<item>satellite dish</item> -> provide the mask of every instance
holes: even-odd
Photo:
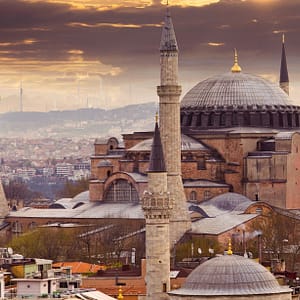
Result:
[[[8,247],[7,250],[8,254],[11,255],[13,254],[13,249],[10,247]]]
[[[200,248],[197,249],[198,254],[202,255],[200,254],[202,254],[202,249]]]

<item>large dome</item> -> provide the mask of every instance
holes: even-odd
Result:
[[[181,119],[183,127],[206,128],[210,127],[215,128],[223,127],[246,126],[280,128],[291,128],[300,126],[299,116],[300,112],[300,108],[291,104],[288,95],[278,86],[260,77],[253,75],[240,72],[230,72],[210,78],[199,83],[188,92],[183,98],[181,104]]]
[[[289,99],[286,93],[278,86],[260,77],[253,75],[240,72],[230,72],[204,80],[199,83],[188,92],[184,97],[181,103],[182,108],[216,107],[220,106],[227,107],[233,107],[237,108],[241,106],[247,107],[250,106],[283,106],[290,105]]]
[[[266,268],[250,259],[235,255],[226,255],[208,260],[195,269],[188,277],[182,288],[170,292],[171,295],[182,295],[186,296],[190,295],[197,296],[211,296],[215,295],[224,296],[249,295],[264,295],[271,294],[290,293],[291,291],[288,287],[280,286],[275,278]]]

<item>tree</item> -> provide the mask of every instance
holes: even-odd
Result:
[[[76,195],[89,189],[89,180],[84,178],[77,181],[75,181],[67,180],[62,190],[57,193],[57,197],[60,198],[72,198],[76,196]]]
[[[136,256],[137,260],[141,258],[145,255],[145,237],[143,229],[144,227],[144,222],[139,222],[135,220],[121,219],[110,219],[108,223],[103,220],[88,230],[84,227],[78,235],[78,242],[86,259],[90,261],[90,262],[101,261],[107,264],[119,264],[120,262],[121,254],[125,251],[131,252],[134,247],[136,250]]]
[[[296,265],[299,259],[300,247],[300,222],[297,218],[281,214],[275,211],[272,211],[259,220],[261,221],[254,222],[251,229],[253,232],[257,231],[261,232],[261,238],[263,251],[265,255],[265,259],[271,260],[272,259],[284,259],[286,262],[286,267],[288,271],[294,272],[296,268]],[[252,239],[247,242],[248,247],[253,253],[257,254],[257,239]]]
[[[31,191],[23,181],[19,180],[12,180],[7,184],[3,184],[3,187],[5,195],[8,200],[24,200],[25,204],[27,201],[27,203],[34,199],[42,197],[40,193]]]
[[[36,228],[12,239],[7,246],[12,248],[17,252],[27,257],[44,258],[50,259],[55,261],[70,260],[78,260],[92,263],[96,263],[100,260],[108,264],[120,263],[120,259],[122,251],[131,251],[132,248],[136,248],[137,259],[143,257],[145,252],[144,243],[145,245],[144,235],[142,229],[144,226],[143,222],[134,221],[126,219],[112,219],[108,225],[106,220],[98,220],[96,225],[86,227],[64,228],[59,227],[51,228]]]
[[[78,244],[76,240],[76,236],[74,231],[70,229],[54,228],[39,228],[13,238],[9,245],[14,251],[19,253],[27,257],[41,258],[45,258],[53,260],[64,260],[72,258],[76,258],[80,250]]]

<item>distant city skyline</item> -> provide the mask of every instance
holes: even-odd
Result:
[[[87,107],[113,108],[131,104],[158,101],[156,93],[159,75],[159,45],[162,22],[164,17],[167,1],[153,0],[36,0],[0,0],[0,112],[19,111],[22,105],[23,111],[42,111],[72,109]],[[168,0],[180,50],[180,82],[183,87],[183,94],[198,82],[216,74],[228,72],[233,64],[233,48],[238,48],[239,62],[244,72],[256,74],[278,83],[281,49],[281,35],[285,33],[287,59],[290,78],[290,95],[294,104],[300,105],[300,56],[299,25],[300,0]]]

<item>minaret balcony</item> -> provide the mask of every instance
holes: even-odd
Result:
[[[172,206],[172,201],[170,198],[169,193],[165,192],[161,193],[153,193],[146,191],[145,190],[144,195],[142,201],[142,207],[145,212],[148,211],[169,211],[172,209],[173,205]]]
[[[158,86],[157,88],[157,92],[158,96],[180,96],[182,91],[182,87],[179,85],[165,85],[163,86]]]

